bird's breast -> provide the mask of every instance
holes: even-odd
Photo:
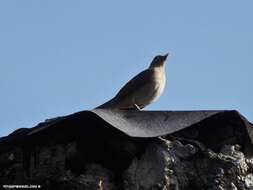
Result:
[[[155,71],[153,76],[149,83],[144,86],[137,92],[136,93],[134,97],[136,105],[147,105],[159,98],[163,92],[165,87],[166,81],[166,77],[164,72],[159,70],[157,71]]]
[[[156,74],[154,79],[155,81],[154,95],[154,99],[151,101],[155,101],[158,98],[160,97],[164,90],[166,83],[166,76],[164,72],[159,72],[159,74]]]

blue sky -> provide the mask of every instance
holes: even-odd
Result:
[[[0,1],[0,136],[6,135],[19,127],[31,127],[48,118],[69,114],[82,110],[91,109],[106,101],[116,94],[119,88],[126,83],[129,79],[148,66],[153,57],[158,54],[171,53],[167,63],[167,85],[164,93],[159,100],[146,108],[146,110],[198,110],[221,109],[236,109],[253,122],[253,90],[252,86],[253,54],[253,26],[252,22],[253,14],[253,0],[240,1],[232,0],[210,0],[172,1],[168,0],[154,1],[136,1],[132,0],[124,1],[111,0],[105,1],[73,1],[57,0],[53,1],[45,0],[30,1],[26,0]]]

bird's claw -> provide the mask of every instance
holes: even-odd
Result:
[[[141,111],[141,108],[136,104],[134,104],[134,106],[137,110]]]

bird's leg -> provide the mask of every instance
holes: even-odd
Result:
[[[134,106],[137,110],[141,111],[141,108],[136,104],[134,104]]]

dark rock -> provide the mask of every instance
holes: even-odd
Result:
[[[0,138],[0,184],[38,184],[44,189],[97,189],[101,190],[114,189],[140,190],[159,189],[166,190],[231,189],[246,190],[253,189],[253,164],[252,149],[253,125],[236,111],[195,111],[161,112],[97,110],[92,110],[47,120],[30,129],[24,128],[15,131],[8,136]]]
[[[138,189],[185,189],[189,190],[200,189],[252,189],[253,187],[252,174],[247,163],[244,155],[241,151],[237,150],[238,145],[225,145],[222,149],[220,153],[215,153],[209,150],[209,154],[206,154],[204,157],[199,155],[199,152],[193,151],[187,147],[194,147],[194,145],[184,145],[178,141],[167,141],[165,144],[163,141],[163,146],[158,144],[151,144],[146,150],[141,159],[134,159],[132,163],[124,174],[125,189],[137,190]]]

